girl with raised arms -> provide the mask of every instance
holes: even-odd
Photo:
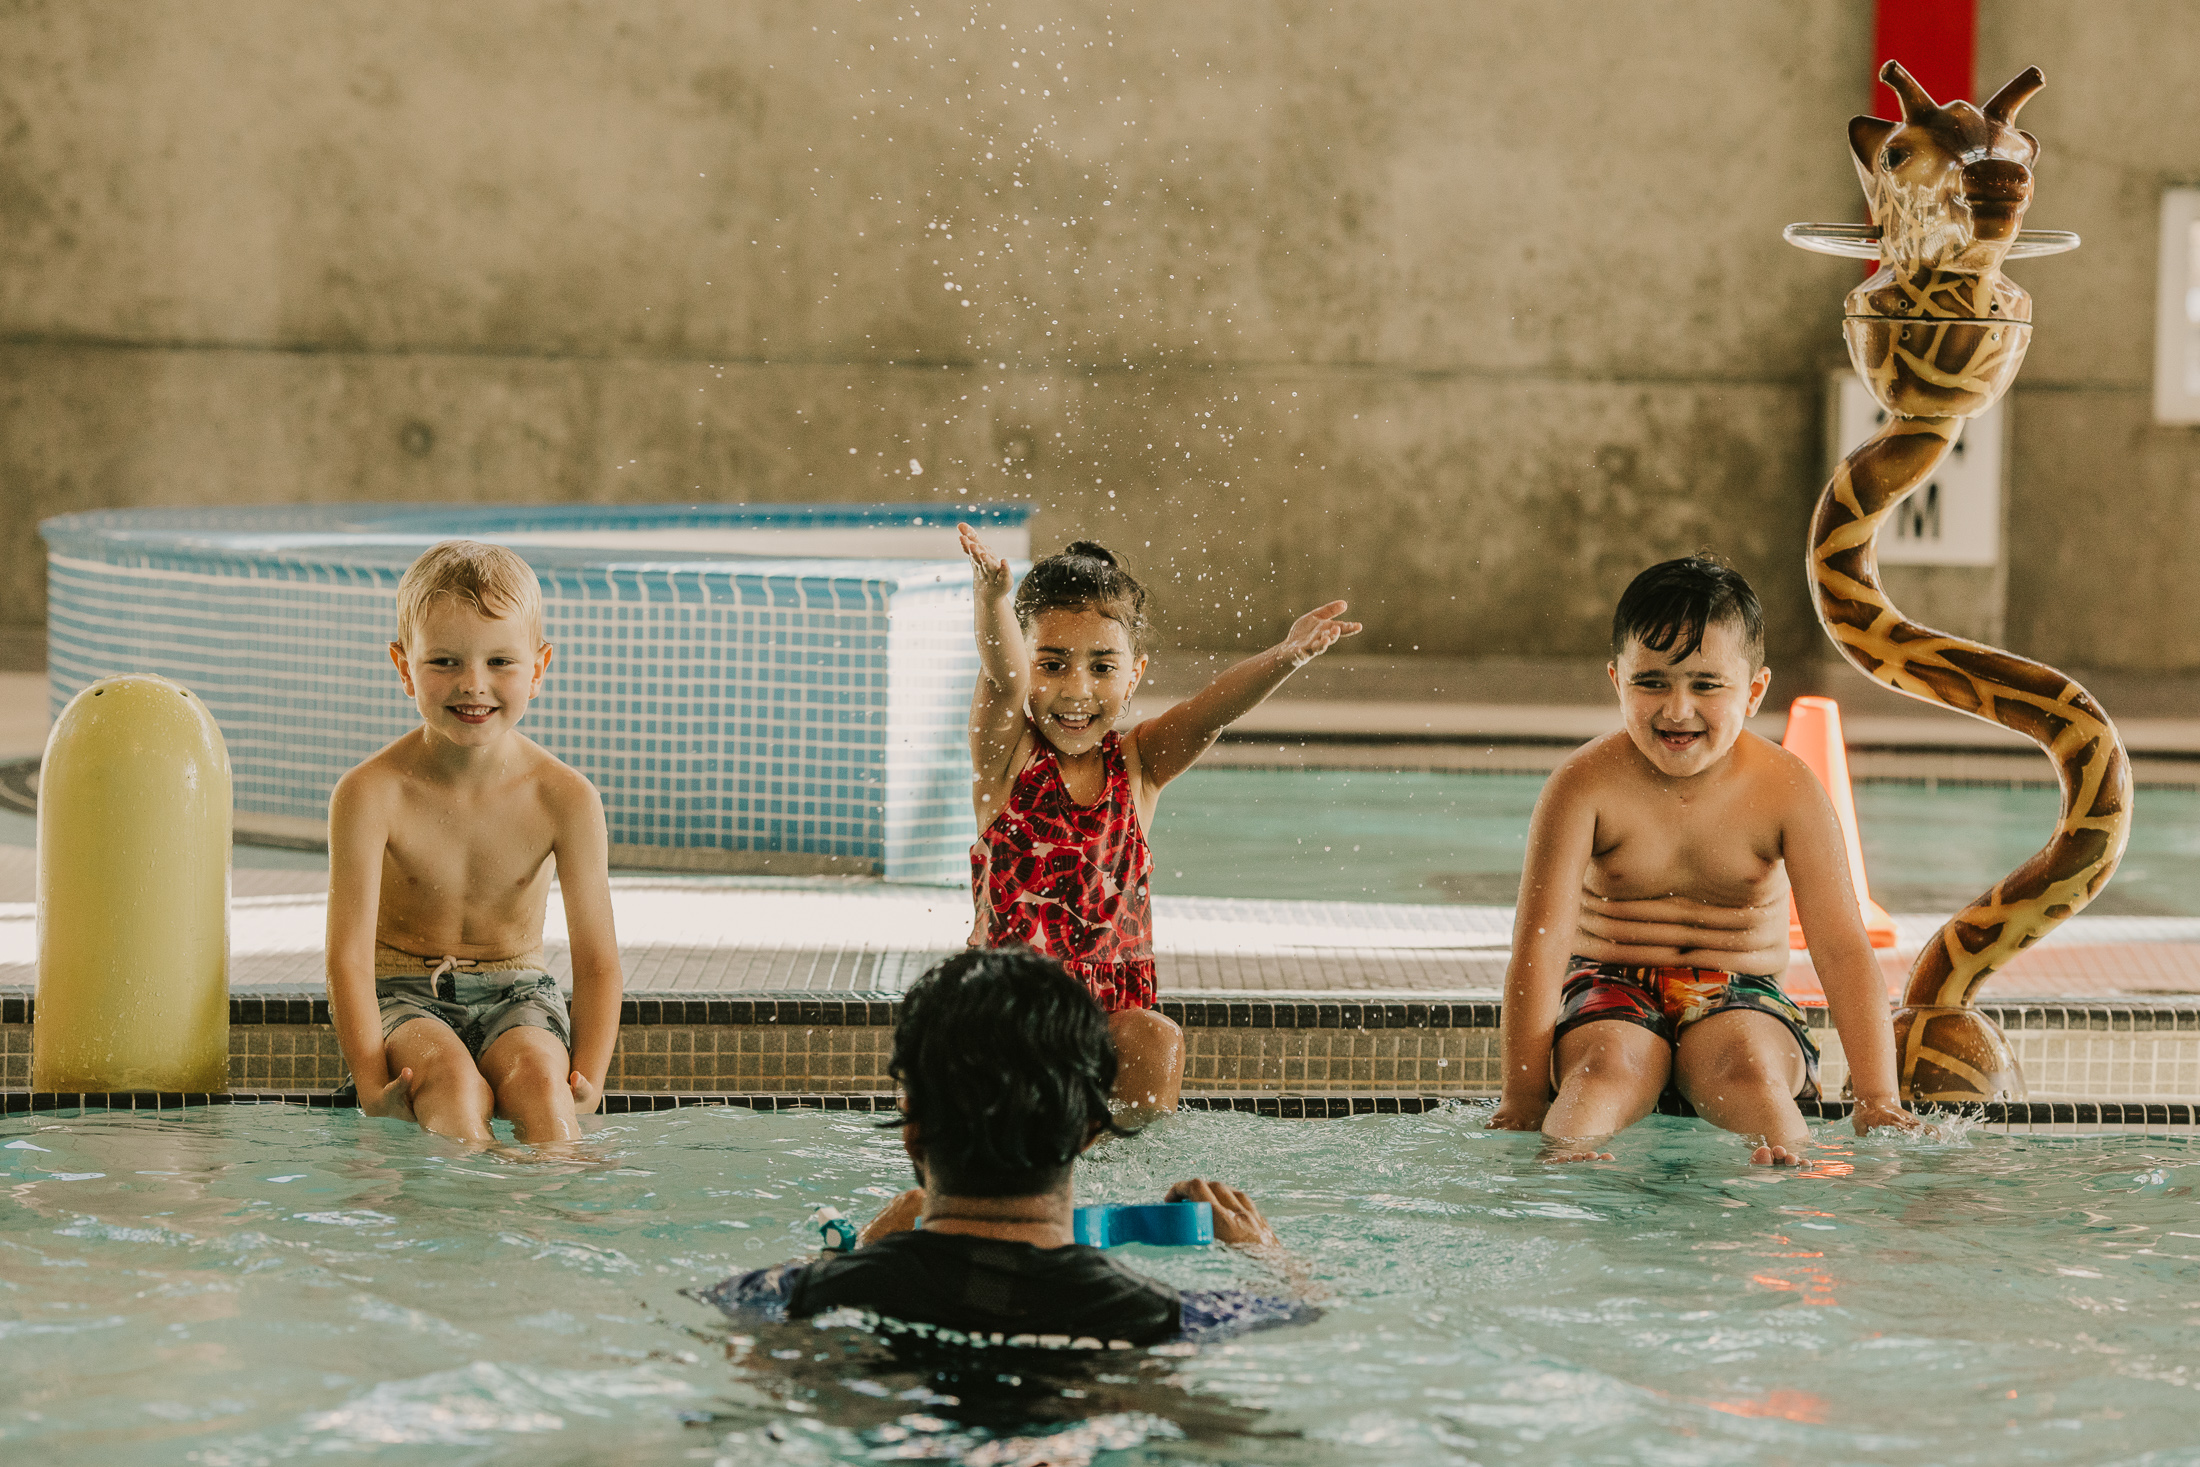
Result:
[[[972,849],[975,918],[971,946],[1025,944],[1058,960],[1104,1007],[1121,1063],[1114,1091],[1117,1105],[1149,1113],[1176,1108],[1184,1066],[1181,1031],[1156,1011],[1147,833],[1163,786],[1188,769],[1230,724],[1263,702],[1295,670],[1361,626],[1338,620],[1348,603],[1336,600],[1301,616],[1280,643],[1231,667],[1196,695],[1122,733],[1117,731],[1145,669],[1145,590],[1104,547],[1083,540],[1037,562],[1014,590],[1009,565],[963,524],[959,533],[974,567],[975,633],[981,662],[970,726],[978,839]]]

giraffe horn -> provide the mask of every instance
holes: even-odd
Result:
[[[1988,120],[2003,124],[2013,124],[2017,113],[2027,100],[2044,86],[2044,77],[2038,66],[2028,68],[2003,86],[1985,106],[1983,112]]]
[[[1937,110],[1939,105],[1897,61],[1890,59],[1880,71],[1879,78],[1896,93],[1905,121],[1921,113]]]

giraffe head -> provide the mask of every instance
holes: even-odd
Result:
[[[2036,67],[2015,77],[1981,109],[1961,100],[1940,106],[1897,64],[1890,61],[1881,74],[1901,99],[1902,121],[1855,117],[1849,127],[1851,146],[1880,237],[1880,268],[1846,298],[1844,329],[1852,361],[1879,403],[1897,416],[1927,418],[1970,417],[1986,411],[2013,380],[2029,344],[2030,296],[2001,272],[2031,198],[2038,141],[2013,125],[2017,110],[2044,82]]]
[[[1890,60],[1879,74],[1898,96],[1903,116],[1900,122],[1860,116],[1849,123],[1850,142],[1874,222],[1882,231],[1882,259],[1898,272],[1943,271],[1980,274],[1996,271],[2017,234],[2032,192],[2032,166],[2039,152],[2037,139],[2013,125],[2018,109],[2045,84],[2038,67],[2028,68],[2008,83],[1981,109],[1964,100],[1939,105],[1898,63]]]

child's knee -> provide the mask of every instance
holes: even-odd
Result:
[[[1740,1090],[1766,1089],[1788,1094],[1792,1089],[1792,1073],[1799,1061],[1791,1043],[1784,1046],[1772,1038],[1753,1035],[1683,1053],[1679,1067],[1681,1080],[1694,1086],[1711,1085]]]
[[[412,1102],[416,1110],[422,1105],[464,1108],[486,1114],[493,1101],[491,1086],[468,1057],[449,1059],[439,1056],[416,1069],[412,1087]]]
[[[1569,1090],[1593,1089],[1637,1088],[1654,1080],[1650,1067],[1628,1056],[1595,1053],[1560,1071],[1557,1089],[1562,1093]]]
[[[485,1051],[483,1069],[491,1078],[498,1113],[508,1117],[563,1100],[570,1102],[571,1059],[563,1045],[547,1030],[515,1027]]]
[[[1566,1056],[1558,1068],[1559,1086],[1635,1084],[1653,1079],[1662,1084],[1668,1061],[1662,1049],[1612,1038],[1588,1040]]]
[[[1109,1017],[1109,1027],[1119,1052],[1164,1053],[1180,1050],[1182,1046],[1182,1030],[1177,1024],[1154,1009],[1123,1010]]]
[[[563,1053],[552,1054],[540,1049],[531,1049],[506,1067],[496,1083],[500,1100],[510,1096],[535,1096],[569,1092],[570,1063]]]
[[[1114,1024],[1131,1028],[1138,1032],[1171,1039],[1181,1038],[1181,1027],[1154,1007],[1121,1011],[1112,1018]]]

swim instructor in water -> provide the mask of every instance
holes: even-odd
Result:
[[[900,1128],[919,1187],[900,1194],[864,1230],[851,1252],[798,1260],[728,1279],[701,1296],[731,1315],[778,1321],[852,1308],[884,1331],[982,1347],[1115,1349],[1217,1337],[1312,1315],[1295,1284],[1272,1296],[1240,1290],[1180,1290],[1146,1277],[1073,1238],[1073,1173],[1077,1155],[1114,1128],[1108,1104],[1118,1065],[1105,1014],[1090,993],[1054,960],[1023,948],[973,949],[944,960],[911,988],[901,1008],[889,1071],[902,1090]],[[1217,1241],[1285,1264],[1275,1235],[1250,1198],[1231,1186],[1194,1178],[1168,1188],[1167,1200],[1209,1202]]]

